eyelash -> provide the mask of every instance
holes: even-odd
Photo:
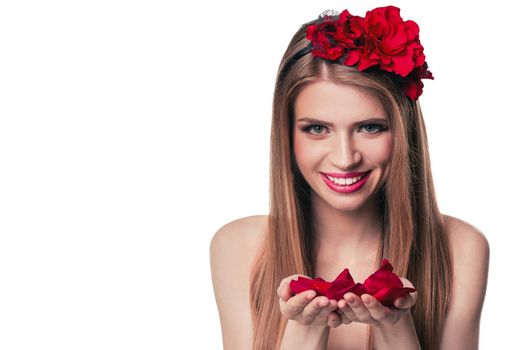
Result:
[[[387,130],[388,128],[381,124],[375,123],[368,123],[370,124],[365,124],[360,126],[359,129],[364,128],[362,127],[372,126],[376,128],[376,132],[367,132],[370,134],[374,134]],[[324,128],[326,128],[325,126],[317,124],[312,124],[302,128],[302,131],[309,134],[316,135],[322,135],[318,133],[311,133],[310,131],[313,127],[320,126]]]

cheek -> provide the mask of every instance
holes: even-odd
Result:
[[[392,135],[388,134],[377,143],[374,148],[374,152],[372,153],[375,163],[385,165],[389,164],[391,160],[393,152],[393,142]]]
[[[294,144],[293,146],[295,158],[299,168],[301,168],[306,164],[304,163],[308,163],[308,154],[312,152],[311,151],[303,138],[299,135],[297,131],[296,132],[294,136]],[[310,152],[307,152],[307,148],[310,151]]]
[[[308,160],[304,151],[305,147],[304,148],[300,141],[296,141],[294,144],[294,151],[295,161],[299,170],[303,175],[304,177],[305,173],[305,170],[308,166]]]
[[[393,153],[393,147],[392,136],[386,137],[379,142],[375,143],[374,147],[370,147],[369,157],[369,161],[382,169],[379,181],[379,186],[381,186],[385,183],[387,178],[389,177],[391,165],[391,160]]]
[[[309,177],[311,173],[315,171],[318,167],[324,156],[326,150],[320,142],[313,142],[302,135],[294,138],[294,154],[296,163],[299,170],[305,178],[305,179]]]
[[[393,153],[393,143],[391,138],[389,138],[388,142],[385,143],[385,146],[381,155],[381,157],[385,163],[390,163]]]
[[[393,142],[392,137],[387,137],[382,145],[377,151],[376,158],[377,164],[383,167],[383,171],[381,183],[383,184],[390,175],[391,161],[393,153]]]

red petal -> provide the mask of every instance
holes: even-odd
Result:
[[[385,288],[389,288],[398,287],[402,288],[403,284],[399,277],[392,272],[393,268],[387,259],[383,259],[381,266],[376,272],[371,275],[365,280],[364,285],[370,294],[374,294]]]
[[[385,288],[377,293],[373,294],[374,297],[384,305],[389,307],[393,306],[396,298],[404,297],[410,293],[415,291],[417,291],[413,288],[402,287],[404,288]]]
[[[387,306],[393,306],[394,299],[402,297],[416,290],[412,288],[403,287],[402,281],[392,272],[393,268],[387,259],[383,259],[381,266],[375,273],[368,277],[364,284],[359,283],[355,283],[347,267],[330,283],[319,277],[312,279],[299,276],[297,280],[292,280],[289,285],[294,295],[302,292],[306,290],[315,290],[318,295],[323,295],[331,299],[339,300],[343,298],[345,293],[351,292],[359,296],[366,293],[372,295],[379,301]]]
[[[355,50],[350,50],[346,58],[345,59],[344,64],[348,66],[352,66],[356,64],[359,60],[361,56],[362,51],[357,49]]]
[[[413,100],[415,100],[421,95],[423,83],[420,81],[415,81],[409,80],[404,83],[404,90],[406,95]]]
[[[359,296],[366,293],[366,294],[370,294],[364,285],[360,283],[356,283],[349,291]]]
[[[416,22],[415,22],[411,20],[407,20],[406,22],[405,20],[405,32],[407,33],[409,40],[413,40],[418,38],[419,34],[419,27]]]

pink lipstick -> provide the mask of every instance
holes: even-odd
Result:
[[[339,193],[347,193],[354,192],[361,188],[366,182],[368,178],[371,171],[366,172],[355,172],[344,174],[324,173],[320,173],[323,179],[330,189]],[[359,180],[352,184],[348,185],[344,185],[338,184],[329,179],[327,175],[338,178],[343,178],[356,177],[363,176]]]

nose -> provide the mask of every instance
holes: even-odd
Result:
[[[331,153],[330,159],[332,164],[343,171],[353,170],[362,160],[362,155],[354,141],[355,141],[349,134],[344,134],[334,139],[334,144]]]

